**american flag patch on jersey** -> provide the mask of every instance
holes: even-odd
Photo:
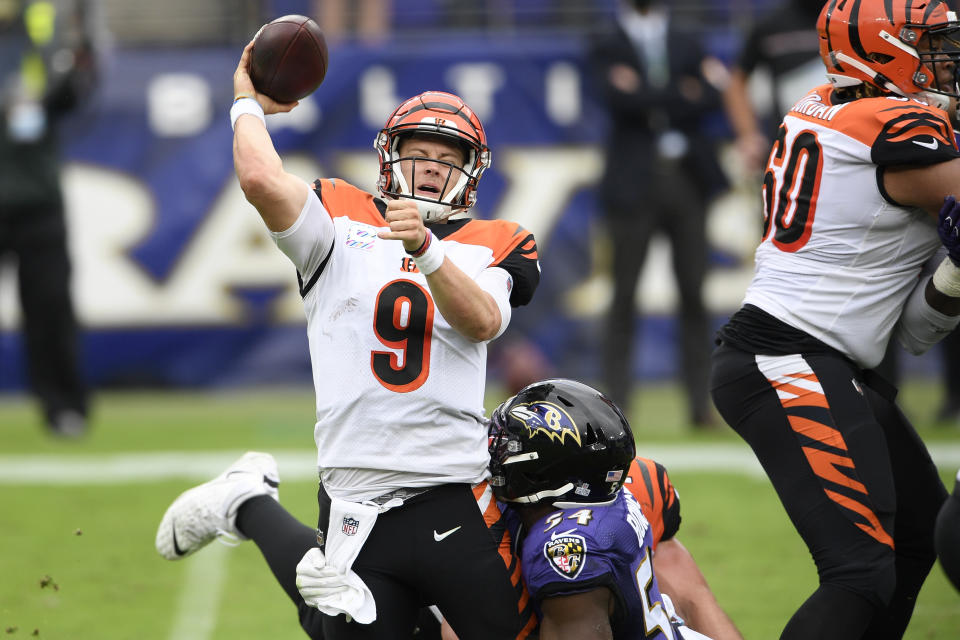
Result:
[[[377,238],[377,228],[367,225],[359,223],[354,223],[349,227],[345,244],[349,248],[365,250],[371,250]]]

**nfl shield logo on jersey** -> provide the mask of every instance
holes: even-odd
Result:
[[[343,518],[342,527],[342,531],[345,535],[349,536],[353,536],[358,532],[358,528],[359,522],[357,519],[347,516]]]
[[[554,570],[563,577],[569,579],[575,579],[582,569],[585,560],[586,550],[586,542],[582,536],[568,532],[558,535],[554,534],[544,545],[544,555],[549,559]]]

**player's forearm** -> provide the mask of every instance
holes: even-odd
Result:
[[[445,259],[443,265],[426,278],[438,310],[454,329],[469,339],[477,342],[491,339],[497,335],[501,322],[501,314],[493,298],[449,259]]]
[[[654,557],[654,569],[661,591],[671,597],[679,615],[689,627],[716,640],[744,640],[733,623],[720,606],[691,554],[678,539],[672,538],[660,542]]]
[[[294,222],[302,206],[307,188],[304,182],[286,173],[281,160],[264,125],[255,116],[243,115],[236,121],[233,150],[235,170],[241,187],[247,200],[257,209],[268,228],[273,231],[284,231]]]
[[[233,148],[234,166],[240,185],[248,199],[256,206],[256,201],[274,189],[283,171],[281,160],[264,125],[253,115],[246,114],[239,117],[236,122]]]
[[[742,636],[736,627],[716,601],[709,589],[703,590],[695,587],[690,595],[696,595],[695,600],[674,601],[679,614],[684,620],[687,626],[715,640],[743,640]]]

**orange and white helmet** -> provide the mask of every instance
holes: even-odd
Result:
[[[817,25],[820,42],[820,55],[826,67],[828,80],[837,88],[867,83],[889,92],[904,96],[920,95],[927,102],[944,109],[949,107],[949,97],[960,97],[960,88],[957,83],[957,62],[960,58],[960,24],[955,13],[944,0],[828,0],[822,10]],[[941,86],[937,79],[937,71],[947,64],[953,73],[953,80],[949,87]],[[922,52],[917,48],[926,35]]]
[[[477,184],[483,172],[490,166],[491,156],[482,124],[474,112],[456,95],[438,91],[427,91],[404,101],[388,119],[386,125],[378,134],[374,143],[380,158],[379,190],[384,196],[414,200],[426,222],[442,219],[456,212],[466,210],[475,204]],[[442,190],[435,199],[412,193],[412,185],[408,185],[400,169],[399,145],[404,136],[415,133],[432,135],[452,140],[464,149],[466,161],[462,167],[436,160],[449,167],[447,181],[454,181],[454,185],[444,198]]]

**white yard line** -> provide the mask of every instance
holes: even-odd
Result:
[[[204,481],[218,474],[243,453],[239,450],[232,451],[89,454],[62,455],[50,454],[0,455],[0,485],[72,485],[152,482],[172,480]],[[640,448],[638,454],[657,460],[671,472],[699,471],[763,477],[762,471],[749,447],[737,443],[697,444],[660,444]],[[282,481],[308,481],[317,478],[315,452],[302,450],[271,451],[277,459]],[[960,467],[960,443],[940,443],[927,445],[938,466],[951,472]]]
[[[51,486],[155,482],[171,480],[200,482],[214,477],[241,455],[241,451],[194,452],[171,452],[154,453],[79,454],[71,455],[39,454],[0,455],[0,485],[30,485]],[[169,636],[169,640],[208,640],[214,633],[227,571],[227,550],[224,545],[211,544],[207,549],[186,561],[182,590]],[[640,455],[660,461],[671,472],[701,471],[763,477],[762,470],[747,445],[732,443],[695,445],[684,444],[641,447]],[[284,481],[312,481],[317,477],[315,452],[300,450],[274,451]],[[928,445],[932,456],[940,468],[953,472],[960,467],[960,443]]]
[[[184,563],[186,568],[175,617],[169,636],[169,640],[206,640],[212,636],[216,627],[222,589],[225,579],[227,564],[227,546],[214,543]]]

